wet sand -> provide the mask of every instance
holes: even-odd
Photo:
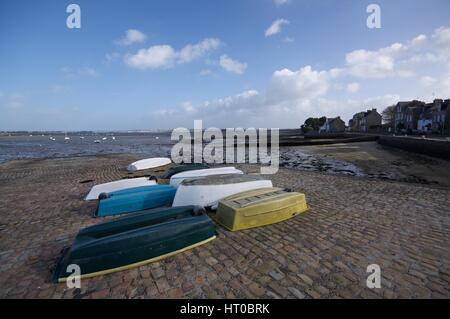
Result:
[[[394,148],[383,146],[375,142],[362,142],[358,143],[293,147],[282,149],[281,155],[286,157],[286,162],[285,167],[310,170],[317,170],[331,173],[366,177],[387,180],[416,183],[446,187],[450,187],[450,161],[443,160],[423,155],[407,152]]]

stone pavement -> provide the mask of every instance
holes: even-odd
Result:
[[[450,190],[416,185],[283,169],[271,178],[276,186],[289,187],[306,194],[310,210],[287,221],[272,225],[238,232],[229,232],[218,226],[219,237],[210,243],[155,263],[129,270],[82,281],[82,289],[69,289],[63,284],[51,284],[49,279],[61,249],[70,244],[80,228],[102,221],[91,217],[96,204],[84,202],[82,198],[94,183],[81,181],[91,179],[98,183],[114,180],[128,175],[124,168],[135,156],[105,156],[50,160],[13,161],[0,165],[0,298],[450,298]],[[366,288],[366,266],[374,263],[381,266],[382,289]],[[252,166],[242,166],[245,170],[256,172],[259,168]]]

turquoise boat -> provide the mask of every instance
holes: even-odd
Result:
[[[130,189],[110,193],[107,198],[101,199],[98,203],[97,209],[94,216],[108,216],[128,213],[166,206],[170,206],[172,203],[176,192],[176,188],[170,185],[155,185],[144,190],[140,190],[133,192],[129,192]]]
[[[151,191],[155,190],[154,186],[161,186],[165,187],[167,185],[150,185],[148,186],[142,186],[130,188],[125,189],[117,191],[106,193],[102,193],[99,195],[99,199],[101,200],[109,198],[114,196],[121,195],[135,194],[137,193]]]
[[[164,179],[169,179],[174,175],[183,172],[187,171],[194,170],[206,169],[210,167],[208,164],[204,163],[191,163],[193,164],[189,164],[177,165],[172,167],[167,170],[166,172],[159,176],[159,178]]]
[[[205,213],[204,209],[194,206],[187,206],[183,207],[169,208],[145,211],[136,214],[115,219],[80,230],[71,247],[66,248],[63,250],[52,277],[53,282],[65,282],[71,274],[69,265],[77,264],[80,268],[80,275],[82,279],[106,274],[144,265],[176,254],[209,242],[216,237],[215,225]]]

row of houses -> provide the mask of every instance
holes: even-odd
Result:
[[[413,101],[399,102],[395,105],[392,124],[393,124],[393,129],[397,132],[411,132],[434,133],[446,133],[450,132],[450,99],[444,100],[440,99],[436,99],[430,103],[414,100]]]
[[[320,127],[319,132],[336,133],[343,132],[347,130],[354,132],[368,132],[374,130],[380,130],[382,123],[382,118],[376,109],[371,109],[364,112],[360,112],[355,114],[351,120],[350,118],[348,127],[346,127],[345,123],[339,116],[334,118],[327,118],[324,124]]]
[[[374,130],[379,130],[382,125],[382,117],[374,107],[372,109],[354,114],[352,119],[349,120],[349,131],[356,132],[368,132]]]

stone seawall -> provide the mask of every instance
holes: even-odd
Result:
[[[408,151],[445,159],[450,161],[450,142],[443,140],[436,140],[424,139],[405,137],[383,136],[379,136],[378,143],[388,146],[399,148]]]

